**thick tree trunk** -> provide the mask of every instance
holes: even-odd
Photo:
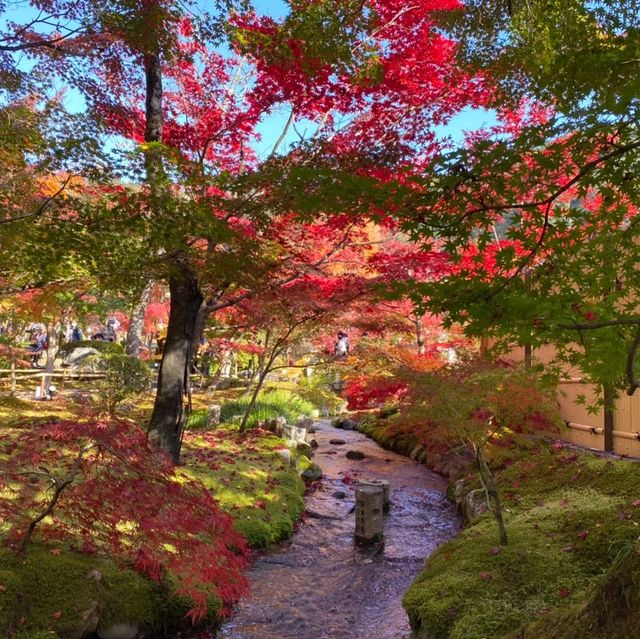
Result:
[[[146,310],[149,303],[155,282],[152,279],[145,287],[133,308],[130,315],[130,321],[126,338],[125,353],[133,357],[139,357],[140,349],[142,342],[142,334],[144,326],[144,319]]]
[[[149,426],[149,435],[150,439],[169,452],[177,464],[179,460],[183,431],[191,409],[189,376],[192,354],[192,349],[197,317],[203,298],[195,275],[187,264],[182,264],[177,272],[171,275],[169,282],[171,305],[165,345],[159,373],[157,394]]]

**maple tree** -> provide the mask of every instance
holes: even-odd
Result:
[[[405,433],[414,433],[430,450],[438,447],[466,454],[471,454],[482,486],[487,496],[487,505],[493,504],[493,513],[499,530],[500,544],[507,545],[508,537],[503,516],[500,490],[490,466],[502,463],[513,451],[514,445],[524,443],[533,435],[558,434],[561,423],[553,390],[542,384],[531,371],[474,359],[449,367],[428,366],[418,360],[412,362],[405,359],[393,369],[395,382],[403,385],[403,390],[395,396],[400,415],[391,418],[391,433],[395,427]]]
[[[20,25],[9,22],[0,39],[6,69],[15,50],[37,56],[39,70],[63,78],[83,93],[90,114],[104,130],[114,132],[137,143],[140,152],[122,156],[121,174],[144,185],[139,191],[120,186],[97,190],[81,217],[96,236],[82,247],[86,255],[99,251],[112,266],[111,280],[136,278],[131,287],[143,292],[148,277],[167,280],[172,301],[151,434],[178,459],[180,435],[188,413],[188,369],[205,316],[219,307],[219,296],[271,272],[260,232],[280,213],[310,216],[310,206],[272,206],[276,192],[265,179],[275,169],[291,192],[292,170],[305,169],[305,153],[292,152],[282,168],[276,153],[282,139],[278,140],[264,171],[250,149],[258,122],[278,105],[290,104],[291,116],[282,135],[299,121],[312,121],[316,137],[324,140],[323,154],[342,157],[358,173],[358,156],[378,155],[377,168],[365,166],[363,176],[425,155],[433,140],[432,125],[441,122],[467,102],[484,99],[482,83],[452,66],[453,44],[437,31],[432,12],[454,8],[455,2],[437,1],[415,5],[389,0],[291,3],[289,14],[278,20],[248,12],[228,13],[233,4],[220,2],[209,12],[191,11],[176,2],[109,3],[53,1],[38,4],[37,18]],[[227,36],[233,52],[223,55],[215,47]],[[255,271],[233,267],[244,259],[257,265]],[[97,233],[98,220],[110,228]],[[381,216],[380,208],[365,214]],[[307,200],[318,196],[306,191]]]
[[[535,347],[550,343],[557,347],[552,369],[555,375],[580,375],[615,392],[625,389],[630,395],[638,388],[637,355],[640,340],[635,265],[638,259],[637,211],[639,195],[634,173],[640,147],[635,123],[640,94],[632,54],[638,38],[638,8],[636,2],[588,3],[577,0],[566,3],[511,3],[508,8],[471,1],[466,11],[449,15],[444,23],[460,41],[460,62],[485,74],[498,87],[492,105],[498,113],[499,124],[468,135],[463,148],[443,151],[410,191],[396,194],[406,202],[406,228],[417,239],[437,236],[456,266],[453,273],[439,282],[416,287],[416,297],[429,298],[429,307],[449,320],[465,323],[469,334],[495,338],[498,351],[515,342]]]

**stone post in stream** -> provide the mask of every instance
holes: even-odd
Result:
[[[372,544],[383,541],[384,525],[384,519],[383,515],[384,507],[384,490],[382,486],[367,484],[360,484],[356,489],[355,532],[355,539],[356,543],[364,545]]]

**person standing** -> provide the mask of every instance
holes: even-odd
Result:
[[[349,354],[349,346],[348,335],[343,331],[338,331],[337,336],[337,340],[334,345],[334,356],[339,359],[346,359]]]

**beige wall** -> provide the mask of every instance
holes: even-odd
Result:
[[[564,436],[566,440],[584,446],[604,450],[604,411],[601,409],[595,414],[589,412],[585,406],[577,403],[578,395],[585,395],[588,405],[596,400],[596,389],[594,385],[581,383],[574,371],[574,376],[558,385],[558,400],[562,417],[570,425]],[[619,454],[640,457],[640,391],[636,391],[634,396],[623,395],[615,401],[613,423],[614,423],[613,438],[614,452]],[[548,346],[534,351],[532,355],[533,360],[542,363],[550,361],[553,356],[553,347]],[[520,363],[524,360],[524,348],[515,346],[506,358]]]

